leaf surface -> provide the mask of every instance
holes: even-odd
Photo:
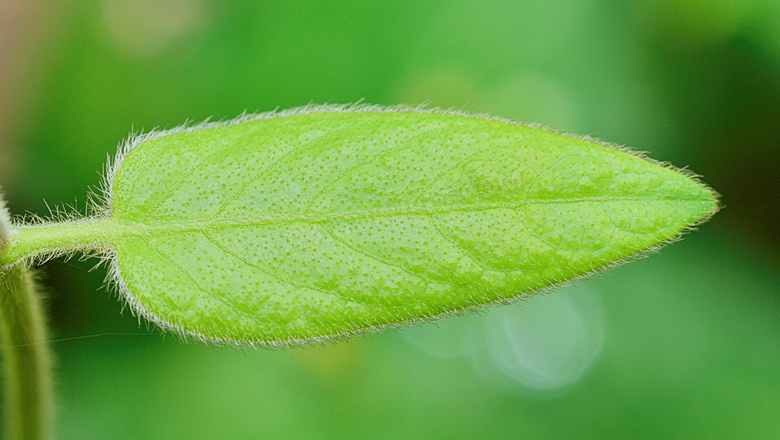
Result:
[[[681,172],[603,144],[501,120],[423,111],[338,110],[328,107],[157,134],[137,139],[116,166],[110,188],[111,219],[120,231],[110,239],[115,251],[114,276],[133,309],[161,326],[204,340],[261,345],[282,345],[337,337],[446,315],[474,307],[508,300],[596,271],[672,239],[682,231],[712,214],[718,206],[711,190]]]

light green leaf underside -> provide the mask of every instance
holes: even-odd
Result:
[[[425,319],[508,299],[586,274],[662,243],[714,212],[717,204],[709,190],[683,174],[613,148],[535,128],[499,121],[437,113],[349,111],[313,113],[271,118],[154,137],[138,143],[118,167],[112,188],[112,221],[127,230],[113,239],[120,287],[135,310],[163,326],[202,339],[240,343],[279,345],[328,338]]]

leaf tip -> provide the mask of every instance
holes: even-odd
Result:
[[[721,195],[701,180],[700,176],[686,169],[677,170],[691,181],[693,199],[701,203],[701,206],[697,217],[688,227],[693,228],[708,221],[719,211],[724,208],[721,198]]]

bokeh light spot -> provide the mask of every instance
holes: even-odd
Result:
[[[643,2],[639,3],[638,17],[645,27],[662,38],[672,41],[681,48],[698,46],[723,41],[737,34],[744,26],[754,11],[755,3],[750,0],[662,0],[651,2]]]
[[[468,355],[476,349],[476,341],[473,335],[488,316],[468,314],[454,319],[446,319],[432,324],[428,324],[401,330],[400,334],[412,346],[433,357],[441,359],[452,359]]]
[[[539,296],[520,306],[497,309],[484,325],[485,351],[472,356],[474,368],[481,375],[508,388],[514,389],[521,388],[543,391],[554,391],[573,384],[583,377],[600,354],[605,336],[605,327],[602,307],[597,297],[585,285],[565,289],[552,294]]]
[[[106,29],[117,50],[128,55],[151,55],[166,51],[183,38],[189,36],[202,27],[206,15],[202,0],[105,0],[103,11],[103,18]]]
[[[559,81],[545,75],[531,72],[520,72],[495,83],[484,95],[484,101],[479,104],[478,112],[484,107],[492,113],[524,121],[538,122],[555,128],[573,131],[577,131],[581,123],[577,100],[571,90]]]
[[[448,66],[439,66],[415,71],[402,76],[396,86],[396,91],[394,95],[398,102],[413,105],[427,102],[431,107],[452,108],[462,108],[472,101],[476,93],[476,83],[469,73],[460,68]]]

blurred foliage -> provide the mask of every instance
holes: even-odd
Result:
[[[323,347],[258,352],[180,344],[174,337],[110,335],[114,333],[146,333],[112,296],[101,289],[102,270],[87,272],[95,262],[54,262],[43,268],[56,339],[88,337],[52,343],[58,356],[59,422],[63,438],[480,438],[770,438],[780,431],[780,269],[777,189],[780,185],[780,2],[773,0],[664,0],[655,2],[459,0],[332,1],[77,0],[40,2],[36,11],[48,11],[49,18],[15,35],[29,74],[0,76],[0,88],[19,90],[14,106],[1,112],[12,132],[0,146],[0,181],[13,212],[47,214],[46,204],[74,203],[83,210],[86,191],[100,182],[96,172],[129,131],[174,126],[187,120],[226,119],[241,113],[325,102],[420,103],[502,115],[621,143],[700,173],[723,197],[726,209],[679,245],[566,291],[479,315]],[[22,3],[0,4],[0,16]]]

